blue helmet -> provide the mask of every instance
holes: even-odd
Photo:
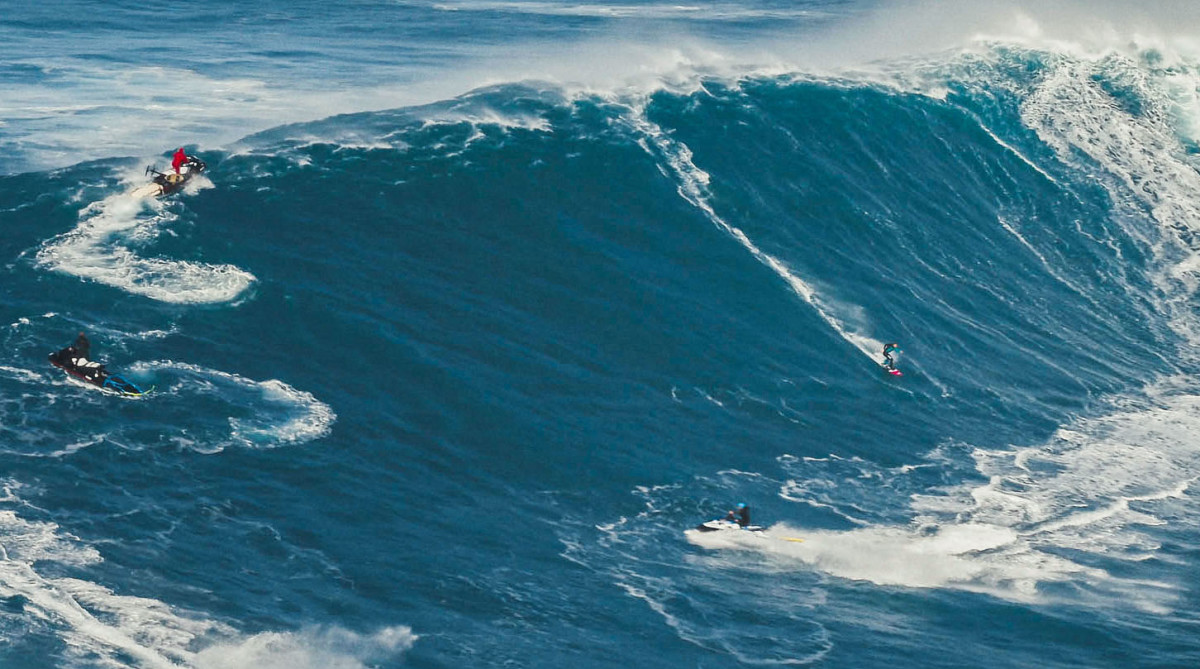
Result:
[[[736,508],[741,509],[746,507],[746,504],[744,503],[738,503],[736,506]]]

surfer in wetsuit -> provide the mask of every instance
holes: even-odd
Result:
[[[179,147],[173,155],[172,166],[176,174],[181,174],[181,167],[188,161],[188,157],[182,147]]]
[[[884,360],[882,364],[887,370],[892,371],[896,369],[894,360],[892,353],[899,350],[899,344],[894,342],[885,344],[883,348],[883,354]]]
[[[738,503],[734,509],[728,511],[725,520],[737,522],[739,526],[744,528],[750,524],[750,508],[744,503]]]

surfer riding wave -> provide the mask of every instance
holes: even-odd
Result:
[[[899,371],[895,365],[895,359],[893,353],[899,352],[899,343],[892,342],[884,345],[882,353],[884,359],[882,363],[883,367],[890,373],[895,375],[899,375]]]

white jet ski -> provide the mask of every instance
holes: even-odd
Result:
[[[702,533],[713,532],[729,532],[733,531],[750,532],[761,532],[766,528],[756,525],[749,525],[742,527],[736,522],[723,519],[715,519],[699,524],[694,530]]]
[[[206,164],[196,156],[189,155],[186,160],[180,167],[179,173],[170,172],[166,173],[157,171],[154,166],[147,166],[145,173],[155,175],[150,183],[130,191],[130,195],[137,197],[164,197],[175,193],[182,189],[191,180],[206,170]]]

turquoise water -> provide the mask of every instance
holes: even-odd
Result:
[[[4,667],[753,667],[1188,667],[1197,665],[1197,427],[1194,197],[1200,193],[1191,130],[1196,59],[1163,43],[1095,45],[1002,36],[1009,23],[984,13],[931,23],[909,11],[931,53],[875,34],[877,7],[839,3],[673,6],[529,3],[363,3],[194,7],[117,4],[93,21],[27,6],[0,20],[8,95],[0,110],[0,254],[5,258],[0,365],[0,662]],[[118,399],[72,381],[44,360],[82,329],[92,337],[94,358],[156,391],[141,399]],[[178,197],[147,203],[124,195],[181,143],[209,163],[207,176]],[[685,537],[682,531],[740,501],[777,537]],[[880,48],[831,66],[829,53],[849,35]],[[957,38],[957,22],[994,21],[988,40]],[[898,379],[878,367],[886,341],[901,342]],[[1032,15],[1048,34],[1062,17]]]

